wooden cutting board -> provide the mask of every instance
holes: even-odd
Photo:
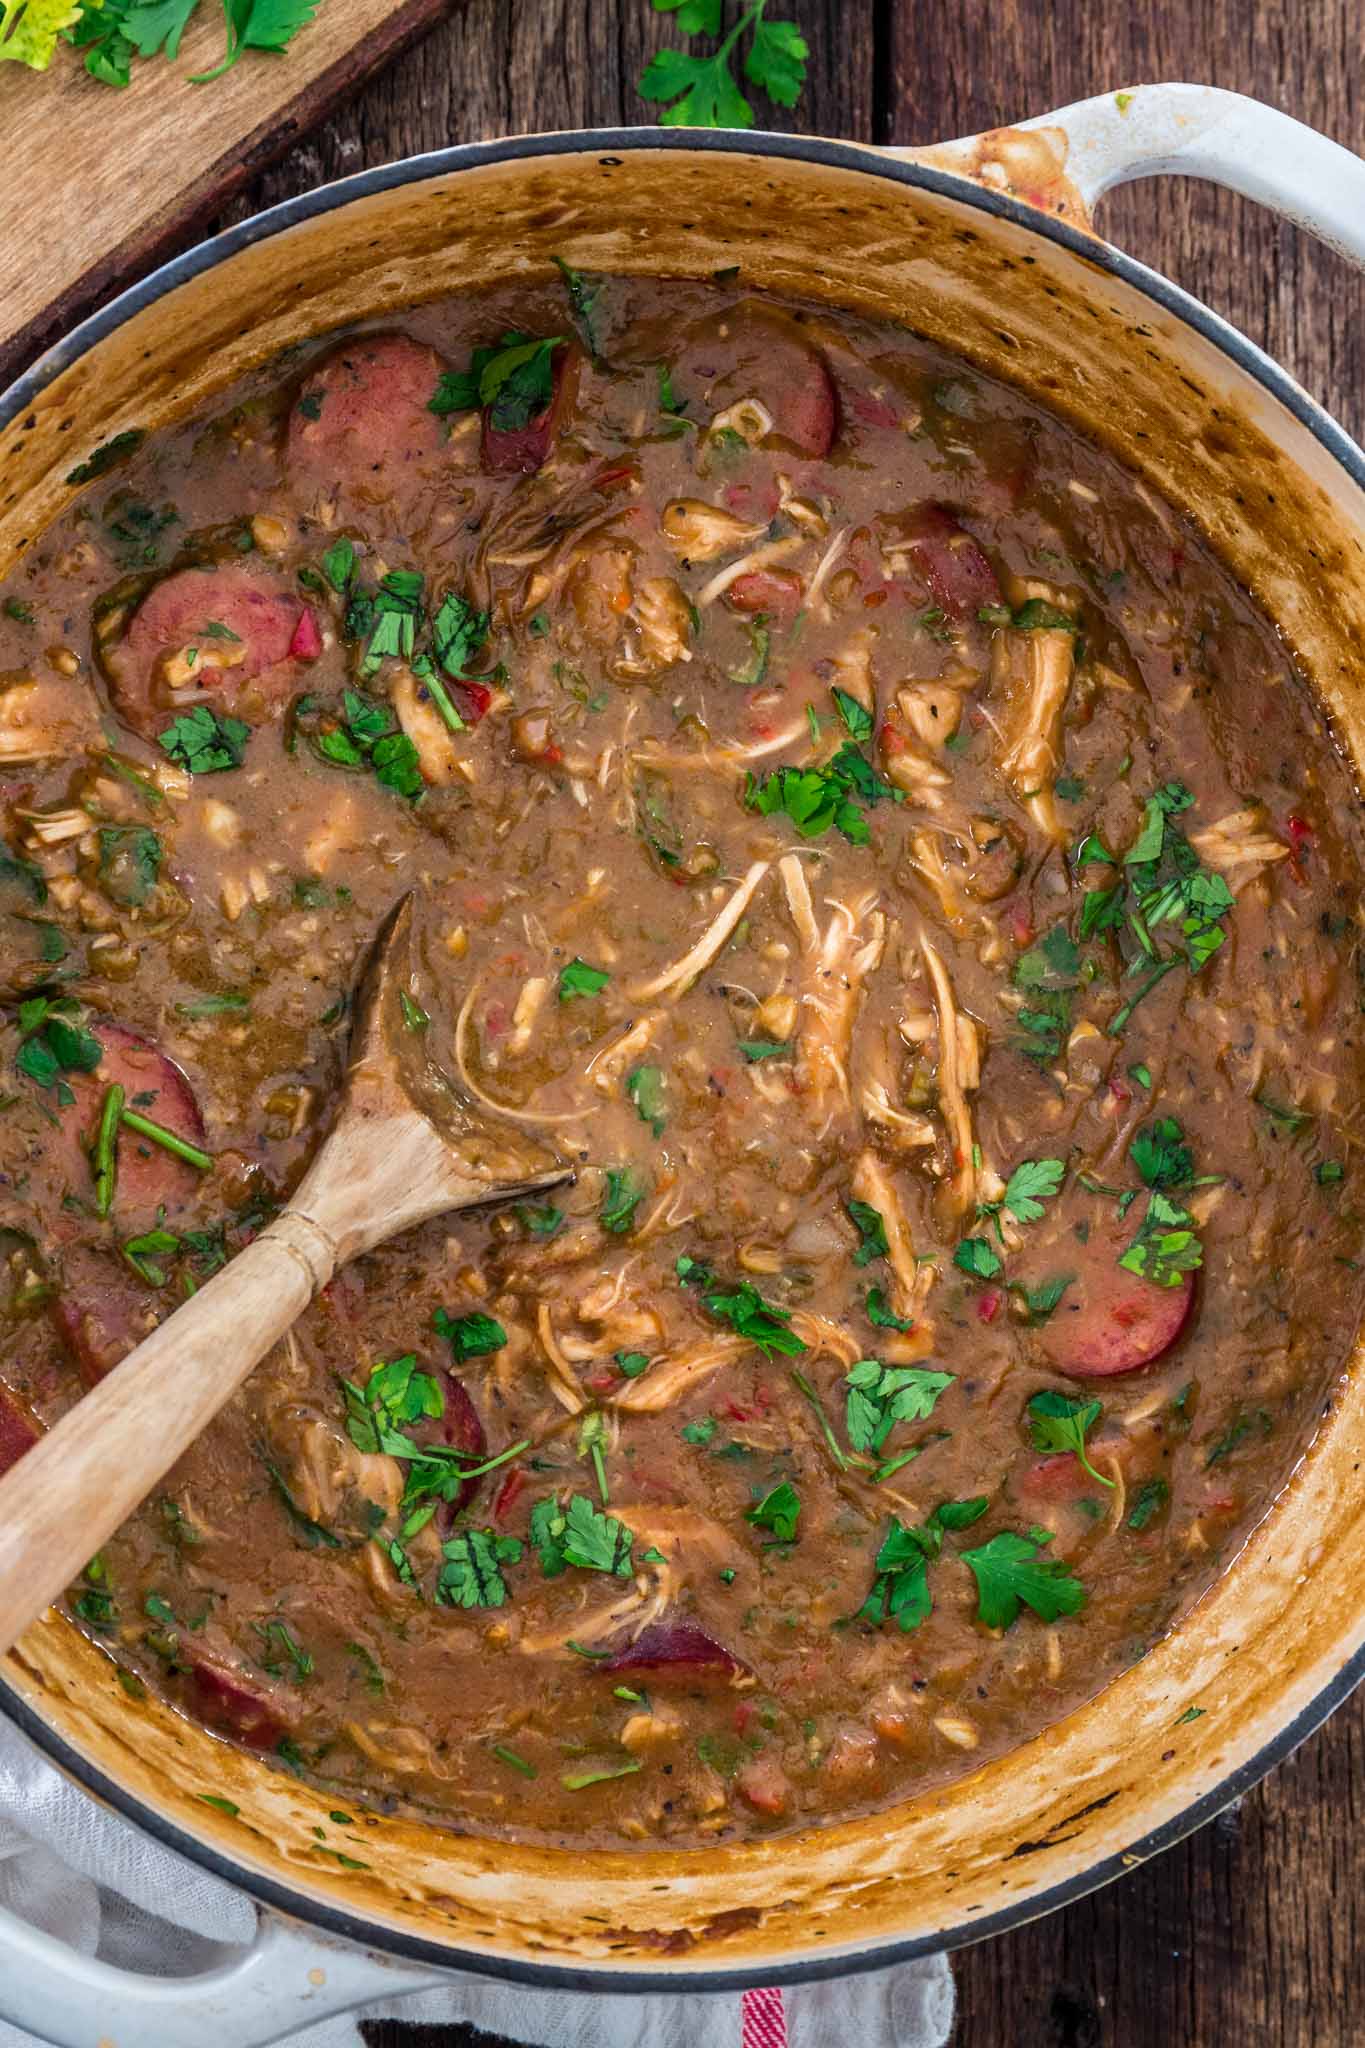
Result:
[[[47,73],[35,73],[13,62],[0,63],[0,149],[5,205],[0,231],[0,386],[100,300],[142,272],[182,233],[209,220],[236,190],[381,66],[458,5],[461,0],[323,0],[317,16],[281,56],[246,52],[232,71],[209,83],[192,85],[189,78],[219,62],[225,42],[222,10],[206,0],[187,29],[175,66],[160,57],[134,62],[132,84],[119,91],[89,78],[76,51],[61,46]]]

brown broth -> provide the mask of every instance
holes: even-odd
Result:
[[[1342,1370],[1362,1308],[1352,1104],[1360,1098],[1359,811],[1348,775],[1282,645],[1194,533],[1095,445],[911,336],[706,286],[605,280],[592,313],[600,358],[560,345],[551,415],[534,380],[521,422],[427,410],[437,377],[505,333],[574,335],[558,286],[450,301],[291,360],[111,469],[30,552],[0,602],[0,916],[4,929],[0,1221],[8,1263],[0,1431],[3,1464],[285,1201],[329,1125],[358,960],[394,897],[417,883],[429,1045],[464,1088],[539,1127],[578,1170],[552,1203],[426,1226],[343,1272],[71,1592],[72,1611],[131,1675],[354,1804],[412,1808],[470,1832],[558,1842],[704,1842],[884,1807],[1028,1739],[1137,1658],[1196,1602],[1282,1488]],[[413,1528],[425,1465],[375,1449],[363,1398],[374,1366],[412,1357],[442,1412],[388,1427],[498,1464]],[[125,1126],[108,1217],[86,1151],[111,1084],[214,1161],[203,1173]],[[199,706],[242,722],[208,739],[242,762],[188,774],[157,736]],[[1032,1441],[1031,1398],[1099,1403],[1050,1451]],[[846,1375],[865,1358],[906,1375],[853,1402]],[[455,659],[449,593],[490,618]],[[379,646],[364,596],[398,571]],[[708,586],[753,550],[769,552],[726,592]],[[733,930],[702,944],[749,879]],[[52,1023],[20,996],[69,1001]]]

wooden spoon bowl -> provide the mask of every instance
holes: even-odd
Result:
[[[0,1654],[44,1610],[154,1487],[343,1263],[437,1214],[519,1199],[563,1184],[572,1172],[533,1138],[475,1112],[429,1056],[424,1030],[410,1028],[402,998],[416,996],[411,944],[413,897],[403,896],[377,935],[359,985],[346,1079],[335,1123],[292,1201],[224,1270],[209,1280],[59,1421],[0,1482]]]

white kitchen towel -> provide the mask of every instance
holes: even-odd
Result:
[[[85,1954],[146,1974],[174,1976],[209,1967],[224,1944],[246,1944],[255,1932],[255,1908],[246,1896],[164,1848],[82,1794],[12,1727],[0,1720],[0,1904]],[[892,1971],[801,1987],[736,1995],[597,1998],[467,1981],[323,2021],[291,2037],[288,2048],[362,2048],[359,2019],[386,2017],[430,2024],[465,2022],[482,2031],[544,2048],[853,2048],[943,2048],[951,2030],[955,1996],[946,1957],[937,1955]],[[0,2048],[35,2048],[34,2037],[0,2020]]]

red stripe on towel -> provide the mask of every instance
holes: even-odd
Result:
[[[741,2002],[741,2048],[787,2048],[788,2039],[782,1990],[775,1988],[761,1988],[743,1992]]]

